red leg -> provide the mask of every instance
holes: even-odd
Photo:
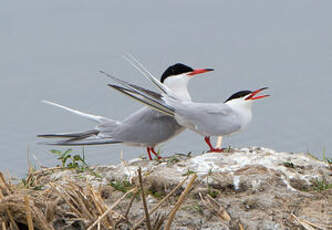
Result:
[[[210,152],[211,151],[214,149],[210,142],[210,137],[208,136],[207,135],[204,139],[206,143],[207,143],[210,148]]]
[[[222,152],[225,150],[222,148],[214,148],[211,143],[210,141],[210,137],[208,136],[207,135],[204,139],[205,141],[208,145],[210,149],[209,152]]]
[[[150,150],[151,152],[151,148],[149,147],[147,147],[147,152],[149,156],[149,159],[152,160],[151,154]]]
[[[163,158],[159,156],[155,151],[153,147],[150,148],[152,153],[159,159]]]

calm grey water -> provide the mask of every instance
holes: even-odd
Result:
[[[43,98],[89,112],[120,120],[141,106],[137,103],[113,91],[105,85],[109,81],[97,72],[102,69],[122,78],[146,86],[150,85],[120,56],[129,51],[140,59],[151,72],[158,76],[171,64],[182,62],[197,68],[210,67],[217,71],[193,79],[189,86],[194,101],[207,102],[223,101],[231,94],[239,90],[269,86],[272,97],[255,104],[254,119],[246,131],[224,140],[224,144],[239,147],[253,145],[270,147],[280,151],[310,152],[321,158],[324,152],[331,158],[332,72],[332,2],[303,0],[285,1],[194,1],[190,0],[180,1],[80,1],[76,0],[44,1],[40,0],[23,2],[12,1],[3,3],[0,9],[0,94],[1,109],[0,132],[0,171],[9,170],[12,174],[23,175],[27,166],[27,151],[36,165],[55,166],[55,157],[48,152],[52,147],[35,144],[38,140],[35,136],[40,133],[82,130],[92,128],[95,124],[53,107],[40,103]],[[119,163],[121,150],[126,160],[145,153],[144,149],[117,145],[86,148],[87,161],[91,164]],[[190,151],[199,153],[207,149],[202,137],[188,131],[161,146],[163,155],[179,152],[185,153]],[[82,148],[73,148],[79,152]]]

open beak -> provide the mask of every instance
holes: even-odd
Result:
[[[269,96],[271,95],[264,95],[256,96],[257,94],[264,90],[268,89],[268,87],[264,87],[264,88],[259,89],[252,92],[249,96],[244,99],[247,100],[255,100],[264,98]]]
[[[187,75],[191,76],[204,73],[207,72],[214,71],[214,69],[208,68],[204,69],[196,69],[189,73]]]

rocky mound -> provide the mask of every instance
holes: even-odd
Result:
[[[59,207],[63,210],[61,215],[54,214],[53,218],[42,220],[55,229],[86,229],[103,215],[107,216],[101,221],[101,229],[135,229],[149,229],[142,220],[146,215],[142,200],[146,200],[149,222],[153,229],[209,229],[329,229],[331,222],[332,180],[331,165],[327,162],[320,161],[306,154],[296,154],[280,152],[265,148],[253,148],[231,149],[223,153],[207,153],[193,157],[189,155],[177,155],[157,161],[151,161],[136,159],[116,165],[94,167],[93,169],[78,173],[74,170],[57,169],[38,172],[33,175],[34,181],[31,185],[29,192],[30,199],[34,200],[47,190],[54,190],[57,194]],[[10,209],[9,197],[13,198],[14,194],[4,190],[4,185],[0,184],[4,194],[0,200],[0,221],[9,226],[11,221],[6,210]],[[88,208],[80,203],[86,203],[84,196],[89,200],[97,199],[101,210],[90,210],[91,207],[98,206],[92,203]],[[90,215],[85,215],[72,209],[83,206]],[[23,224],[27,224],[24,213],[20,213],[20,218],[14,220]],[[83,195],[80,202],[74,199],[76,190],[80,190]],[[142,170],[143,182],[139,184],[138,175],[138,168]],[[30,190],[39,186],[38,196]],[[141,186],[144,186],[144,199],[140,194]],[[48,195],[51,201],[56,196]],[[123,196],[126,192],[130,196]],[[41,213],[45,213],[42,207]],[[174,219],[170,218],[174,213]],[[150,213],[155,210],[154,214]]]

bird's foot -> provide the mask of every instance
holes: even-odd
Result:
[[[220,152],[225,152],[225,148],[212,148],[207,152],[210,153],[215,152],[222,153]]]

